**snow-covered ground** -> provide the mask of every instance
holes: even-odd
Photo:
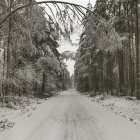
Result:
[[[80,95],[77,91],[73,90],[68,90],[70,91],[63,92],[58,96],[50,99],[45,102],[41,105],[39,109],[35,110],[31,116],[18,121],[14,127],[8,131],[0,134],[0,140],[95,140],[140,140],[140,132],[132,123],[121,117],[117,115],[113,112],[107,108],[96,102],[91,102],[90,99],[84,96]]]
[[[92,101],[94,101],[100,104],[116,114],[117,115],[124,119],[128,120],[130,122],[138,129],[140,129],[140,101],[136,100],[132,98],[129,99],[129,97],[116,97],[108,95],[102,96],[104,95],[99,95],[97,96],[92,98]]]
[[[34,98],[20,97],[16,96],[18,97],[14,97],[15,102],[14,100],[15,105],[14,103],[13,105],[13,102],[12,102],[5,104],[5,107],[0,107],[0,133],[4,132],[2,131],[7,131],[16,125],[16,122],[24,118],[31,116],[33,111],[37,109],[41,104],[45,102],[45,100],[43,99]]]

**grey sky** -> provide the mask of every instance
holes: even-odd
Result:
[[[70,0],[54,0],[57,1],[62,1],[69,2],[77,4],[79,4],[86,7],[89,2],[90,1],[90,2],[94,7],[96,0],[75,0],[76,1],[72,0],[74,1]],[[35,0],[38,1],[46,1],[44,0]]]
[[[55,0],[58,1],[62,1],[69,2],[81,5],[87,7],[87,6],[89,2],[90,1],[90,2],[92,5],[93,7],[95,4],[96,0],[77,0],[73,1],[75,0],[71,1],[73,0]],[[60,53],[66,51],[71,51],[76,52],[76,51],[78,48],[74,46],[69,45],[71,44],[65,43],[61,43],[59,49],[58,49]],[[75,62],[71,60],[67,60],[69,61],[66,61],[67,67],[68,65],[67,69],[69,70],[71,76],[74,72],[74,66]],[[77,39],[78,37],[78,35],[74,35],[74,38]],[[43,0],[35,0],[39,2],[40,1],[45,1]],[[50,12],[49,10],[48,12]]]
[[[89,2],[90,1],[91,4],[94,5],[95,5],[96,0],[77,0],[73,1],[75,0],[71,1],[73,0],[60,0],[63,1],[69,2],[81,5],[86,7]],[[57,1],[58,0],[56,0],[56,1]]]

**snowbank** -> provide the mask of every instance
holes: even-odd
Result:
[[[5,102],[4,107],[0,107],[0,133],[4,131],[8,130],[13,127],[14,127],[14,126],[18,120],[28,117],[29,117],[33,114],[31,113],[38,108],[40,104],[42,104],[46,99],[30,98],[24,97],[20,97],[16,96],[18,97],[11,97],[10,99],[6,99],[6,104]]]
[[[115,114],[120,116],[122,118],[126,119],[131,122],[132,122],[132,124],[136,126],[136,128],[140,129],[140,101],[132,99],[130,99],[126,97],[116,97],[107,95],[103,96],[104,95],[99,95],[97,96],[92,98],[92,101],[97,102],[103,106],[104,106],[108,109],[115,113]]]

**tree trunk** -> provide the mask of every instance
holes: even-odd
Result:
[[[44,93],[45,89],[45,78],[46,80],[45,76],[45,72],[43,71],[42,84],[42,93]]]
[[[119,77],[119,92],[122,93],[122,91],[124,80],[124,73],[123,60],[123,50],[121,49],[116,50],[118,51],[118,63]]]
[[[108,50],[108,75],[109,79],[108,77],[109,81],[109,86],[111,94],[112,96],[113,94],[113,69],[111,57],[111,54]]]
[[[133,38],[134,34],[132,33],[134,33],[133,20],[134,19],[132,19],[131,23],[132,21],[132,31],[131,35],[132,45],[132,56],[133,54],[132,61],[132,82],[133,88],[132,86],[133,91],[132,92],[136,91],[135,90],[135,60],[134,62],[135,58],[135,54],[134,43],[134,39]],[[130,16],[133,18],[133,16],[133,15]],[[132,12],[131,11],[131,13],[132,13]]]
[[[128,37],[129,43],[128,46],[129,44],[128,50],[129,55],[128,53],[128,55],[129,59],[128,57],[129,63],[129,84],[131,92],[130,95],[133,96],[133,88],[132,79],[133,81],[132,76],[132,63],[131,50],[131,37],[130,33],[131,35],[130,30],[130,21],[129,17],[130,19],[129,14],[129,9],[127,5],[127,18],[128,32]]]
[[[135,5],[136,19],[136,24],[135,39],[136,53],[136,95],[137,99],[140,99],[140,95],[139,86],[140,88],[139,83],[139,77],[140,79],[139,72],[139,21],[138,17],[139,19],[138,14],[138,0],[136,0]]]
[[[94,86],[95,96],[97,93],[96,94],[97,90],[97,76],[96,63],[96,57],[95,55],[93,62],[94,68],[93,66],[94,72]]]
[[[99,85],[100,89],[100,92],[102,95],[103,91],[103,51],[101,51],[100,54],[100,87]]]
[[[11,40],[12,34],[11,36],[12,24],[12,15],[9,19],[8,26],[8,38],[7,42],[6,57],[6,63],[7,67],[6,72],[6,80],[4,88],[5,86],[5,94],[8,94],[9,92],[9,81],[8,83],[10,76],[10,50]],[[13,0],[10,0],[9,3],[9,7],[12,7],[10,6],[13,4]],[[9,14],[11,12],[11,8],[9,8],[9,12],[8,10]]]

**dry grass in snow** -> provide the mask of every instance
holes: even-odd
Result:
[[[2,102],[0,102],[0,133],[6,130],[8,130],[13,127],[14,127],[14,126],[18,120],[28,117],[29,117],[33,114],[31,113],[38,108],[40,104],[41,104],[47,99],[43,100],[45,99],[32,98],[15,96],[15,97],[6,98],[5,101],[4,107],[2,107]]]
[[[92,101],[97,102],[103,106],[104,106],[108,109],[115,113],[115,114],[120,116],[122,118],[126,119],[131,122],[139,129],[140,129],[140,101],[136,100],[132,98],[126,97],[117,97],[106,95],[102,96],[104,95],[99,95],[95,97],[93,97]]]

